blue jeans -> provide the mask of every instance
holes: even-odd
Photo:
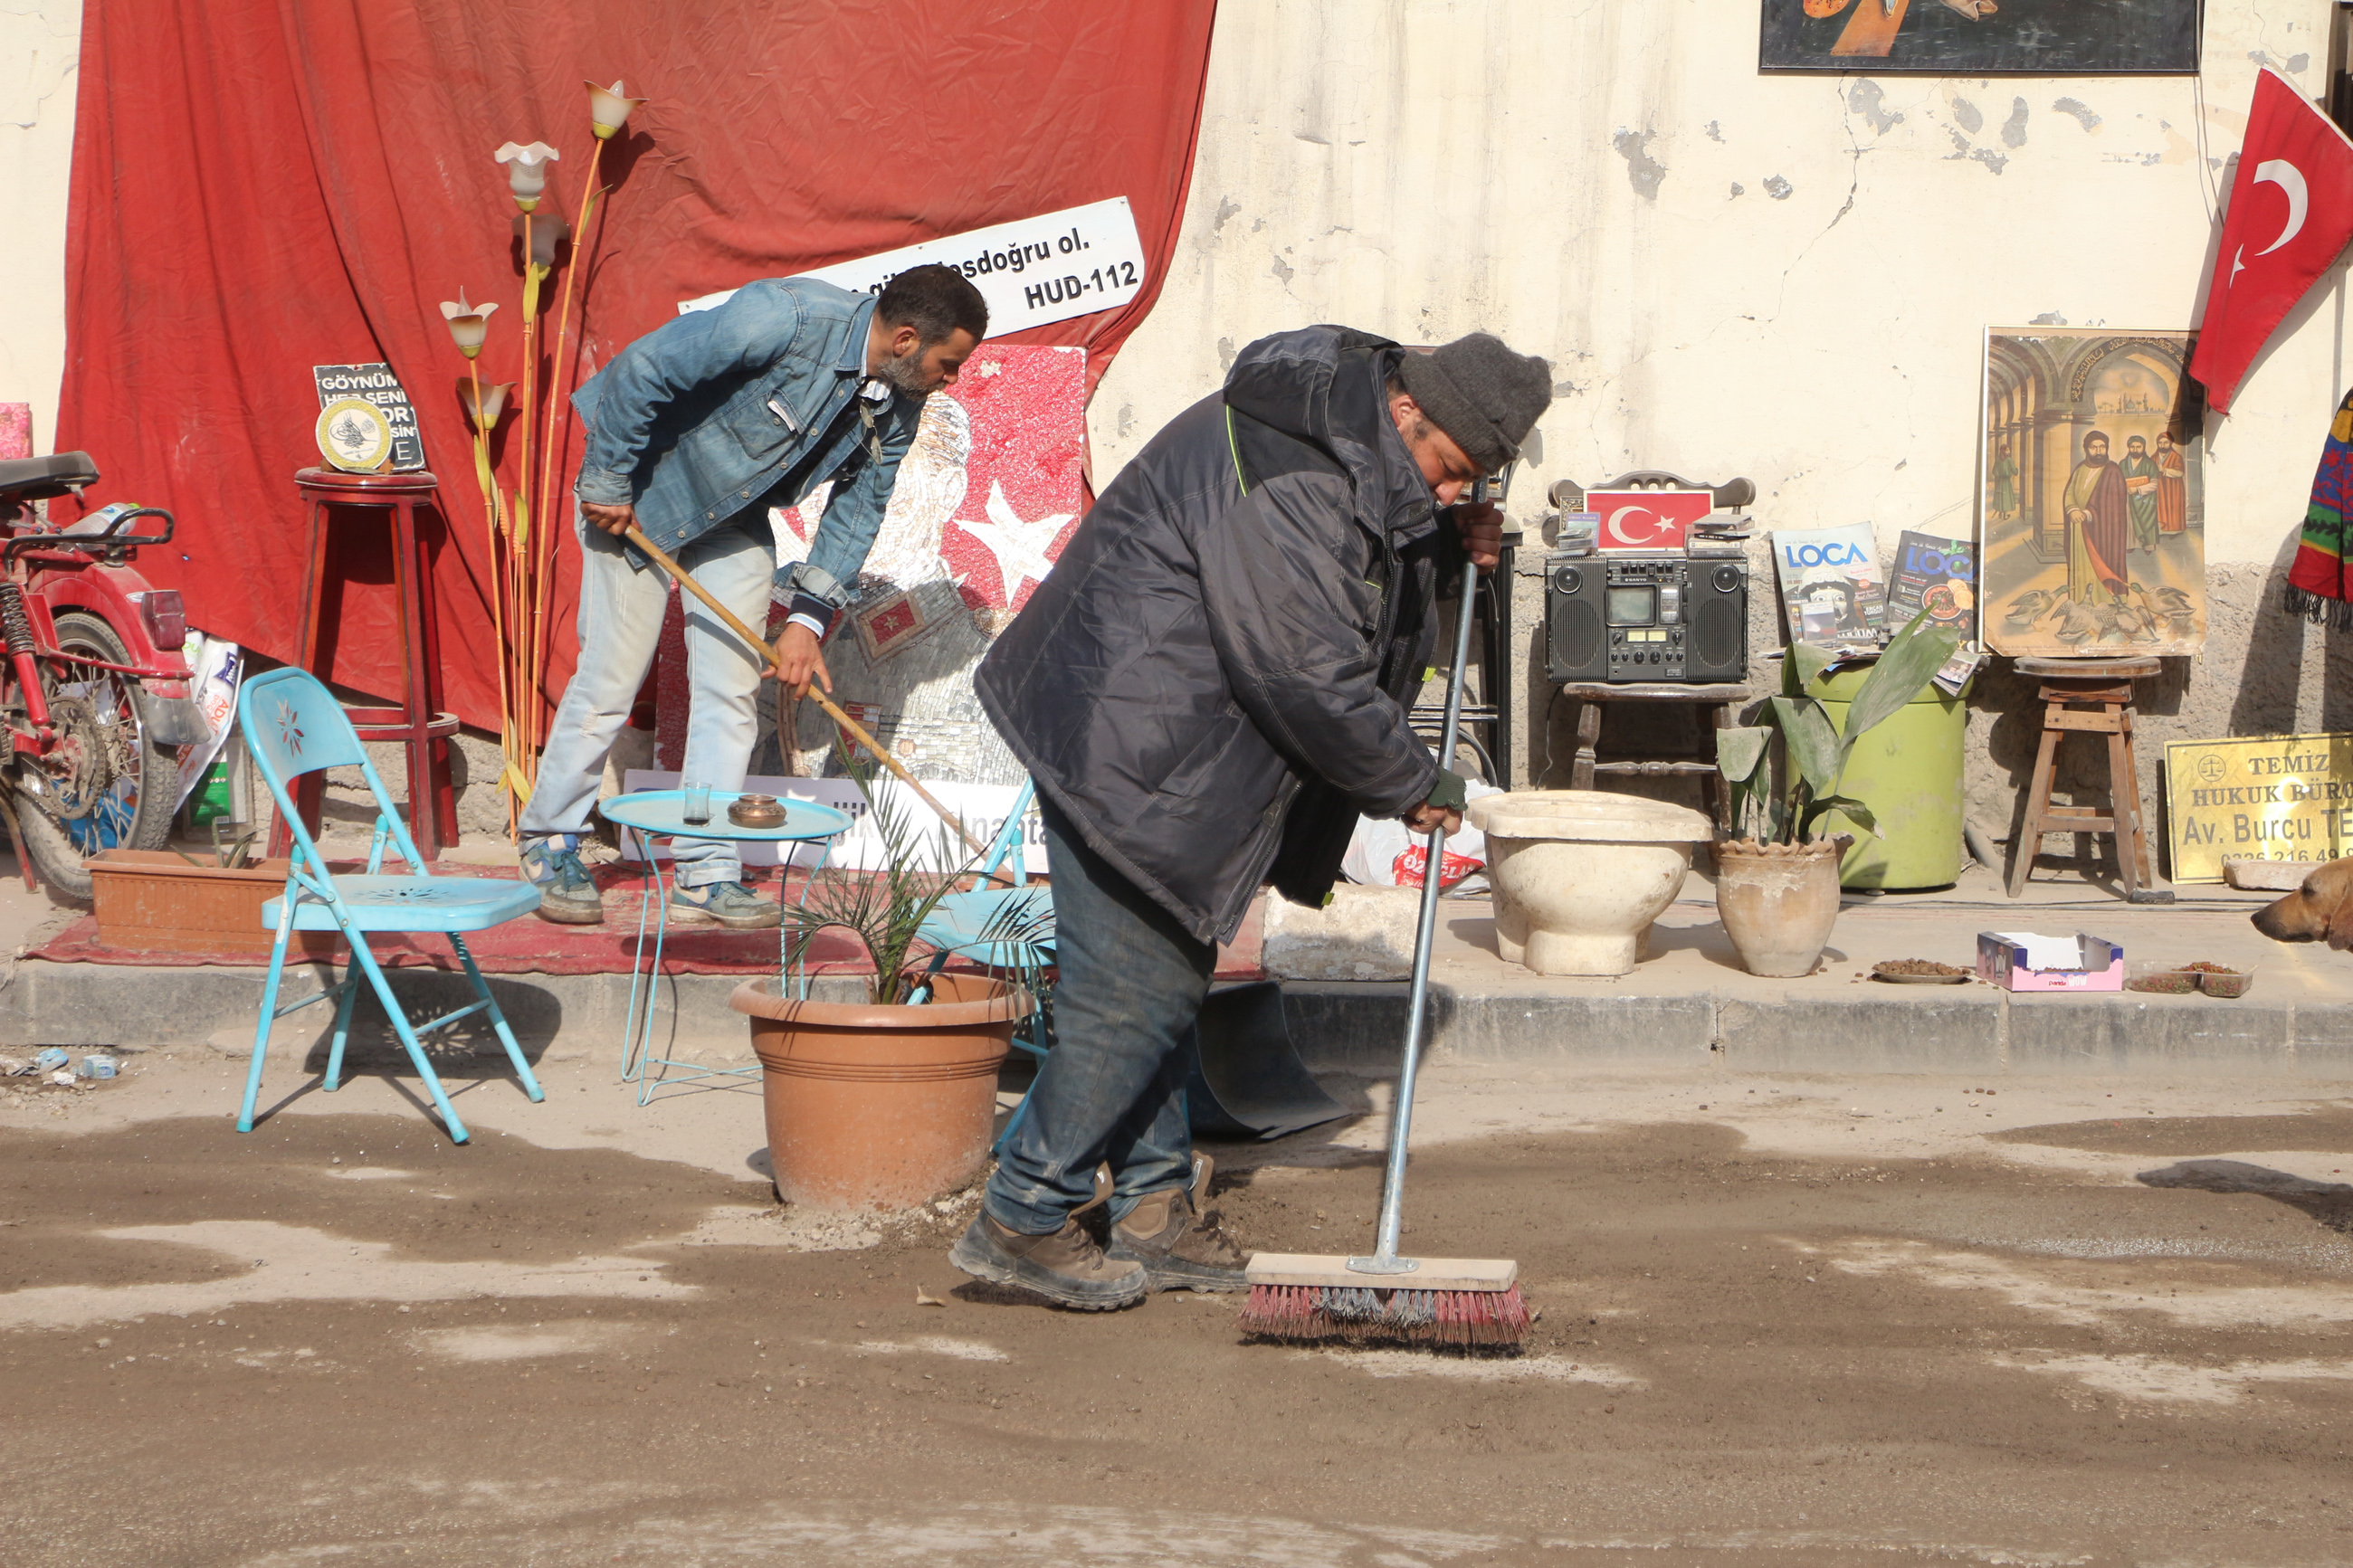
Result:
[[[1115,1221],[1150,1194],[1189,1182],[1192,1149],[1184,1090],[1197,1019],[1214,970],[1215,948],[1198,940],[1087,846],[1060,813],[1041,795],[1039,801],[1049,857],[1059,977],[1053,998],[1054,1041],[1032,1085],[1023,1122],[1006,1145],[985,1194],[984,1208],[1000,1224],[1023,1234],[1050,1234],[1093,1194],[1093,1170],[1107,1160],[1115,1178],[1110,1213]]]
[[[596,801],[606,759],[652,665],[668,605],[670,580],[659,568],[633,571],[620,541],[578,518],[575,524],[583,556],[576,667],[551,723],[533,795],[518,824],[522,836],[582,833]],[[762,662],[700,602],[688,598],[685,630],[691,701],[682,766],[683,778],[730,792],[742,788],[755,736]],[[678,553],[679,563],[748,625],[765,626],[776,563],[773,542],[737,527],[721,529],[689,542]],[[678,885],[692,889],[742,879],[741,860],[733,843],[681,837],[670,845]]]

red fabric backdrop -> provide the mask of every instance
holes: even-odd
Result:
[[[58,445],[91,451],[106,478],[90,502],[130,498],[178,513],[176,544],[141,561],[152,579],[185,591],[191,623],[280,659],[291,657],[304,564],[292,473],[315,462],[313,364],[388,361],[416,403],[449,526],[433,541],[446,704],[478,727],[498,723],[482,515],[457,385],[464,372],[437,305],[459,295],[497,300],[483,381],[519,379],[521,272],[499,144],[543,139],[560,149],[542,209],[575,219],[591,140],[583,78],[624,82],[647,101],[607,151],[600,179],[609,185],[575,321],[583,377],[691,296],[1121,195],[1131,200],[1151,268],[1145,290],[1125,310],[1079,318],[1008,341],[1083,344],[1094,376],[1151,305],[1178,229],[1191,163],[1215,0],[803,0],[800,4],[595,0],[534,6],[492,0],[91,0],[85,14],[69,242],[69,344]],[[395,696],[396,644],[384,531],[345,522],[335,532],[344,591],[331,678],[374,695]],[[560,548],[553,690],[569,675],[576,550]],[[517,447],[512,418],[501,430],[501,471],[511,488]],[[566,495],[581,433],[572,426],[556,485]],[[548,279],[551,331],[564,269]]]

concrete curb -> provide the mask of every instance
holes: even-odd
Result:
[[[1433,984],[1433,1046],[1439,1051],[1476,1060],[1643,1065],[1723,1065],[1735,1070],[1883,1074],[2272,1075],[2333,1079],[2353,1079],[2353,1005],[2256,1002],[2125,994],[2020,996],[1981,985],[1883,994],[1792,994],[1769,1004],[1711,993],[1663,995],[1463,993]],[[1403,1036],[1408,986],[1401,983],[1293,982],[1284,985],[1288,1021],[1303,1059],[1313,1070],[1377,1076],[1393,1071]]]
[[[179,968],[20,961],[0,1001],[0,1044],[212,1047],[230,1056],[248,1057],[267,974],[262,968],[209,966]],[[628,974],[553,975],[531,973],[486,975],[487,983],[529,1059],[576,1060],[604,1054],[618,1066],[630,986]],[[657,1052],[690,1059],[751,1058],[748,1029],[726,1003],[741,975],[664,976],[654,1027]],[[412,1019],[428,1018],[468,1003],[472,994],[461,973],[395,969],[389,982]],[[281,1018],[271,1036],[270,1051],[322,1049],[334,1008],[323,1003]],[[364,995],[354,1018],[351,1059],[362,1062],[401,1051],[373,995]],[[435,1053],[503,1053],[479,1014],[426,1042]],[[315,994],[329,979],[322,965],[288,966],[280,1001]],[[860,981],[820,979],[815,992],[825,1000],[857,1000],[862,994]]]
[[[1472,1060],[1556,1064],[1724,1066],[1738,1070],[1839,1073],[2260,1075],[2353,1080],[2353,1004],[2277,1004],[2128,994],[2019,996],[1981,985],[1901,993],[1835,987],[1812,995],[1801,986],[1771,1002],[1712,994],[1641,994],[1461,990],[1433,984],[1433,1050]],[[0,1045],[162,1047],[214,1044],[227,1055],[246,1055],[265,974],[259,968],[153,968],[22,961],[0,999]],[[1285,982],[1286,1020],[1304,1062],[1315,1071],[1377,1077],[1393,1072],[1403,1035],[1408,988],[1402,982]],[[528,1056],[565,1061],[607,1055],[617,1065],[629,976],[491,975],[488,979]],[[689,1059],[749,1059],[748,1030],[725,1002],[738,977],[689,974],[663,979],[656,1048]],[[466,1000],[462,976],[406,970],[392,976],[413,1017],[429,1016]],[[320,1005],[280,1021],[272,1051],[321,1047],[332,1010]],[[360,1009],[354,1060],[398,1049],[373,1003]],[[477,1017],[459,1026],[443,1049],[494,1052],[495,1041]],[[288,995],[314,993],[322,971],[310,965],[288,972]],[[819,994],[854,1000],[856,980],[819,982]]]

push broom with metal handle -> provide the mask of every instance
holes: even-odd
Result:
[[[1417,1077],[1424,1037],[1430,964],[1440,890],[1445,829],[1442,823],[1429,834],[1413,959],[1406,1037],[1397,1086],[1375,1250],[1367,1257],[1257,1254],[1246,1268],[1250,1292],[1239,1322],[1244,1334],[1290,1341],[1392,1341],[1440,1345],[1514,1347],[1525,1337],[1529,1320],[1512,1260],[1401,1258],[1398,1254],[1402,1194]],[[1477,580],[1475,563],[1465,563],[1445,716],[1443,758],[1453,759]]]

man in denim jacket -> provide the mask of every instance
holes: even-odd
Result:
[[[637,341],[578,390],[574,402],[590,431],[575,491],[583,561],[576,668],[552,722],[534,792],[520,823],[523,871],[541,888],[541,917],[565,924],[601,921],[601,902],[576,854],[607,756],[650,666],[667,606],[668,579],[620,537],[636,526],[746,623],[763,625],[776,586],[791,590],[791,612],[766,665],[697,602],[685,605],[691,706],[683,775],[722,792],[741,788],[755,736],[758,682],[768,667],[797,699],[813,680],[832,689],[819,648],[874,541],[926,395],[952,383],[987,327],[986,301],[956,269],[929,264],[898,274],[876,299],[805,278],[750,282],[715,309],[684,315]],[[673,842],[672,917],[747,930],[778,925],[780,908],[746,889],[732,843],[682,838]],[[768,510],[795,505],[827,480],[834,486],[807,560],[779,572]]]

